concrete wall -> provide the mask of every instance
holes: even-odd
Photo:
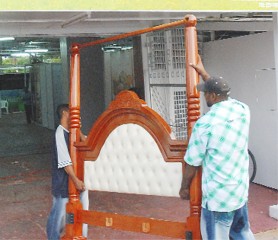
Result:
[[[68,44],[67,39],[66,37],[62,37],[61,39],[60,37],[60,44],[61,62],[61,84],[63,87],[63,93],[61,93],[61,99],[63,103],[68,102],[69,96],[69,79],[70,75],[69,70],[69,48]]]
[[[31,87],[34,99],[33,100],[33,109],[34,119],[36,123],[40,124],[44,127],[51,129],[55,129],[57,125],[58,121],[58,117],[56,115],[56,110],[57,106],[63,102],[62,96],[64,92],[63,85],[61,81],[61,64],[57,63],[38,63],[34,64],[30,72],[32,77],[31,78]]]
[[[211,42],[204,44],[204,63],[208,71],[212,75],[219,75],[229,80],[232,90],[231,96],[248,104],[250,108],[251,112],[250,141],[249,147],[256,157],[258,167],[255,182],[273,188],[278,188],[278,146],[277,121],[278,117],[277,112],[277,81],[275,72],[273,32],[267,32],[258,34],[229,39]]]
[[[81,50],[81,106],[82,128],[83,131],[86,135],[98,117],[104,110],[105,106],[104,101],[104,58],[103,53],[100,46],[95,46],[93,47],[89,47]],[[72,43],[82,43],[92,41],[95,39],[91,38],[67,38],[66,45],[64,48],[62,55],[67,56],[67,62],[64,66],[69,68],[69,50]],[[69,78],[71,76],[68,74]]]

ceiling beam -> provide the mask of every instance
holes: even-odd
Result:
[[[268,20],[270,21],[232,21],[214,22],[206,21],[198,22],[196,28],[197,26],[197,30],[202,31],[272,31],[273,29],[273,24],[272,20]]]
[[[78,22],[71,26],[71,25],[62,28],[60,24],[53,24],[49,23],[39,24],[32,23],[26,24],[6,24],[0,23],[0,36],[13,36],[17,37],[32,36],[75,36],[86,35],[91,36],[110,35],[132,31],[156,25],[163,22],[159,21],[139,21],[135,22],[131,21],[121,21],[105,22],[101,22]],[[197,30],[200,31],[273,31],[273,25],[272,21],[264,22],[206,22],[202,21],[197,23]]]

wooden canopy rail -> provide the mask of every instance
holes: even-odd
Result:
[[[199,81],[198,75],[194,69],[188,63],[196,63],[198,58],[198,53],[196,27],[197,20],[195,16],[191,15],[187,15],[183,20],[137,31],[123,34],[108,38],[82,44],[73,44],[71,48],[70,100],[69,98],[70,114],[70,153],[73,164],[74,170],[79,178],[83,180],[84,174],[83,168],[84,164],[84,159],[90,153],[84,153],[89,147],[90,143],[90,139],[94,138],[91,131],[85,145],[80,144],[80,50],[83,48],[117,40],[167,28],[184,25],[186,56],[186,91],[187,97],[188,139],[191,133],[193,125],[200,115],[200,98],[195,86]],[[82,236],[82,222],[84,222],[98,226],[111,226],[111,221],[113,221],[113,228],[147,233],[165,236],[180,238],[193,239],[200,239],[200,205],[201,201],[200,184],[201,173],[198,173],[195,178],[191,186],[190,211],[190,215],[184,223],[138,217],[133,217],[110,213],[104,213],[93,211],[91,212],[82,210],[82,206],[79,200],[79,194],[71,180],[69,182],[69,202],[67,205],[67,219],[66,232],[63,239],[87,239]],[[181,161],[185,150],[186,145],[177,141],[172,143],[170,152],[174,149],[178,156],[175,161]],[[181,146],[185,147],[182,150]]]

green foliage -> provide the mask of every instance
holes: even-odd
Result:
[[[7,58],[2,58],[2,65],[25,65],[30,63],[30,58],[28,57],[5,57]]]
[[[29,70],[24,68],[24,66],[29,65],[36,62],[32,56],[31,60],[30,57],[2,57],[2,67],[5,68],[1,70],[2,75],[3,74],[14,73],[25,73],[25,69],[27,73]],[[61,59],[60,55],[43,55],[39,58],[35,58],[40,61],[36,61],[38,62],[51,63],[61,63]]]

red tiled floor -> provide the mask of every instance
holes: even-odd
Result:
[[[278,191],[268,188],[262,186],[257,184],[251,184],[249,192],[249,217],[252,230],[255,233],[266,231],[272,229],[278,228],[278,221],[273,218],[269,217],[269,206],[278,204]]]
[[[0,199],[1,203],[0,214],[0,240],[37,240],[46,239],[46,234],[45,229],[47,218],[51,205],[50,168],[51,154],[45,152],[49,145],[46,145],[41,153],[40,143],[29,140],[22,143],[18,142],[16,145],[20,151],[16,156],[0,156]],[[183,221],[188,214],[188,208],[186,208],[186,203],[178,198],[167,198],[129,195],[113,193],[97,192],[91,192],[90,195],[91,204],[90,208],[101,210],[108,210],[125,214],[153,217],[171,220]],[[270,205],[278,204],[278,191],[254,184],[251,184],[250,189],[249,214],[252,229],[254,233],[268,231],[266,230],[278,228],[278,221],[268,216],[268,209]],[[89,227],[89,239],[154,239],[168,239],[155,236],[121,231],[98,227]],[[24,135],[24,139],[42,136],[45,138],[51,135],[49,131],[44,132],[44,129],[36,126],[27,127],[17,119],[16,123],[22,125],[20,136]],[[7,137],[1,137],[0,141],[5,141],[3,150],[8,153],[13,153],[13,145],[15,141],[23,141],[18,137],[15,139],[7,139]],[[10,136],[9,124],[0,125],[1,134],[5,131],[7,136]],[[28,151],[30,155],[17,156],[19,154],[26,154]],[[40,132],[40,133],[29,134],[31,131]],[[31,151],[35,146],[35,152]],[[23,129],[26,129],[25,136]],[[12,124],[11,128],[15,128]]]
[[[90,192],[90,209],[94,209],[94,210],[120,213],[128,215],[132,215],[157,218],[159,219],[179,221],[185,221],[185,217],[189,215],[188,201],[184,201],[178,198],[151,196],[144,196],[129,194],[124,194],[101,192]],[[249,213],[251,228],[254,233],[263,232],[268,230],[278,228],[278,221],[270,217],[269,216],[268,209],[270,205],[278,204],[278,195],[277,190],[270,189],[256,184],[251,184],[250,188],[249,209]],[[130,233],[97,227],[90,227],[89,233],[92,239],[105,239],[109,236],[114,236],[110,239],[170,239],[154,236],[147,236],[144,234]]]
[[[1,204],[0,213],[0,239],[7,240],[13,239],[20,240],[33,240],[46,239],[46,235],[45,226],[48,213],[51,206],[50,185],[50,179],[49,164],[45,164],[50,160],[50,154],[40,154],[36,155],[30,155],[14,157],[0,158],[0,168],[1,170],[4,163],[7,167],[16,161],[20,163],[17,167],[18,173],[14,174],[13,170],[10,175],[8,171],[4,177],[0,173],[0,192],[1,190],[0,199]],[[41,168],[45,168],[46,171],[34,171],[36,165],[31,163],[40,162]],[[27,170],[24,166],[29,165]]]
[[[185,218],[189,215],[189,201],[184,201],[178,198],[170,197],[166,197],[152,196],[129,194],[125,194],[102,192],[90,192],[89,196],[90,200],[90,209],[101,211],[118,213],[126,215],[135,216],[139,216],[158,219],[170,220],[174,221],[185,222]],[[172,239],[167,237],[156,236],[138,233],[127,232],[109,229],[101,227],[89,227],[89,233],[90,239],[131,239],[135,240],[142,239],[157,239],[161,240]]]
[[[46,168],[43,172],[39,171],[35,171],[31,168],[26,172],[15,178],[8,178],[0,179],[0,187],[1,193],[0,198],[2,205],[0,209],[0,239],[35,239],[46,239],[45,228],[47,216],[51,206],[49,166],[44,163],[50,160],[50,154],[39,154],[35,155],[5,158],[0,158],[0,164],[5,161],[6,165],[9,161],[20,161],[26,165],[32,166],[31,162],[36,161],[41,161]],[[185,216],[189,214],[186,206],[186,202],[176,198],[141,196],[126,194],[99,192],[90,192],[91,209],[104,210],[126,214],[159,218],[171,220],[183,221]],[[250,188],[250,195],[249,212],[251,225],[254,232],[255,233],[277,228],[277,221],[268,216],[268,209],[269,205],[277,204],[277,191],[256,184],[252,184]],[[89,239],[170,239],[156,236],[120,231],[105,228],[89,226]]]

